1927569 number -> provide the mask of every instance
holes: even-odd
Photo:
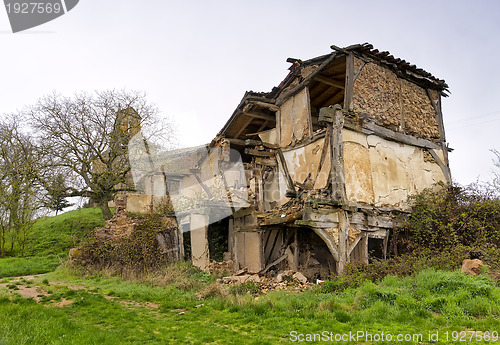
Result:
[[[445,334],[447,341],[451,340],[455,342],[461,342],[474,341],[472,340],[479,341],[483,341],[490,342],[488,341],[497,342],[499,339],[499,333],[496,331],[491,332],[485,331],[486,332],[478,331],[460,331],[462,332],[454,331],[452,332],[446,331]]]
[[[55,13],[59,13],[63,10],[61,4],[57,3],[48,3],[26,2],[17,2],[12,4],[7,2],[6,7],[8,13],[23,14],[30,14],[36,13],[41,14],[45,13],[48,14]]]

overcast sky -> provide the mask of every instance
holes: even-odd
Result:
[[[127,88],[146,91],[149,100],[157,105],[163,113],[177,123],[179,140],[183,147],[208,143],[222,127],[238,104],[246,90],[269,91],[285,77],[288,71],[287,57],[306,59],[331,52],[330,45],[345,46],[357,43],[370,42],[379,50],[385,50],[426,70],[449,83],[451,95],[442,102],[447,140],[454,151],[450,155],[452,177],[461,184],[490,179],[493,166],[491,149],[500,149],[500,92],[498,58],[500,54],[500,1],[317,1],[182,1],[80,0],[79,4],[67,14],[48,23],[20,33],[12,34],[5,9],[0,7],[1,76],[0,91],[0,113],[13,112],[35,102],[40,97],[55,90],[65,95],[81,91]]]

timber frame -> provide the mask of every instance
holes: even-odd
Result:
[[[287,60],[291,65],[289,74],[278,86],[266,93],[247,92],[227,122],[208,147],[229,147],[238,153],[245,167],[248,204],[235,208],[233,200],[229,199],[232,211],[227,217],[228,240],[226,259],[232,259],[236,269],[246,268],[249,272],[260,273],[277,272],[287,268],[301,271],[310,279],[323,278],[333,273],[341,274],[348,262],[358,260],[368,263],[371,257],[386,258],[390,233],[410,213],[407,197],[440,182],[451,182],[441,103],[441,99],[448,91],[448,85],[428,72],[365,43],[342,48],[331,46],[332,53],[304,61],[292,58]],[[210,261],[209,238],[210,214],[217,213],[213,204],[185,213],[180,223],[185,223],[191,232],[193,264],[206,269]],[[197,172],[202,171],[204,162],[200,160]],[[228,184],[224,179],[225,189],[230,196]],[[225,160],[218,159],[219,169]]]

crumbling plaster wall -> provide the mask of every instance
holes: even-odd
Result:
[[[325,138],[321,138],[317,140],[300,147],[283,150],[283,155],[287,164],[288,170],[293,181],[305,185],[311,189],[322,189],[328,186],[331,165],[331,161],[329,145],[325,145]],[[285,177],[282,167],[280,165],[279,176],[279,185],[281,196],[280,205],[285,203],[290,199],[285,197],[285,192],[287,188]],[[323,163],[321,160],[323,150],[327,150],[323,155]],[[320,165],[321,161],[321,168],[319,171]]]
[[[438,164],[427,154],[425,149],[386,140],[375,135],[367,135],[347,129],[343,129],[344,164],[346,184],[346,191],[348,200],[356,203],[367,204],[372,204],[378,207],[397,207],[408,210],[407,197],[433,185],[440,181],[446,181],[444,174]],[[441,150],[435,150],[442,161],[444,158]]]
[[[262,240],[262,231],[239,231],[237,230],[232,233],[233,238],[228,241],[233,241],[233,253],[235,261],[235,269],[247,268],[249,272],[256,273],[262,269],[264,264],[263,251],[264,250]],[[237,229],[244,227],[254,226],[257,227],[257,219],[252,215],[247,215],[239,218],[234,218],[234,228]]]
[[[303,90],[286,100],[280,107],[280,147],[286,147],[294,143],[302,141],[309,133],[308,121],[310,120],[309,108],[308,104],[309,100],[307,94],[307,90],[305,87]]]
[[[425,90],[421,87],[407,80],[398,77],[394,72],[375,63],[369,62],[364,65],[362,60],[354,58],[354,71],[362,70],[354,82],[353,99],[353,112],[369,114],[371,119],[379,125],[427,139],[436,139],[440,137],[436,117],[436,112]],[[439,96],[437,91],[431,91],[432,96],[436,101]]]

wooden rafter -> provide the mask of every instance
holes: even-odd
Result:
[[[262,112],[248,111],[249,112],[245,112],[244,115],[255,118],[263,119],[267,121],[271,121],[275,122],[276,120],[274,116],[263,113]]]
[[[345,87],[344,83],[340,82],[330,78],[326,77],[322,75],[319,75],[314,78],[314,79],[325,84],[336,87],[341,89],[345,89]]]
[[[325,104],[327,105],[331,105],[338,104],[342,101],[344,97],[344,93],[343,90],[339,90],[336,94],[334,94],[331,98],[327,100]]]
[[[235,138],[238,138],[253,120],[253,118],[251,117],[249,117],[242,127],[238,130],[237,134],[233,137]]]
[[[320,105],[320,106],[324,104],[324,102],[325,102],[330,99],[336,95],[340,92],[341,92],[342,94],[343,90],[331,88],[330,88],[323,92],[322,94],[315,98],[312,98],[312,103],[317,106]]]

